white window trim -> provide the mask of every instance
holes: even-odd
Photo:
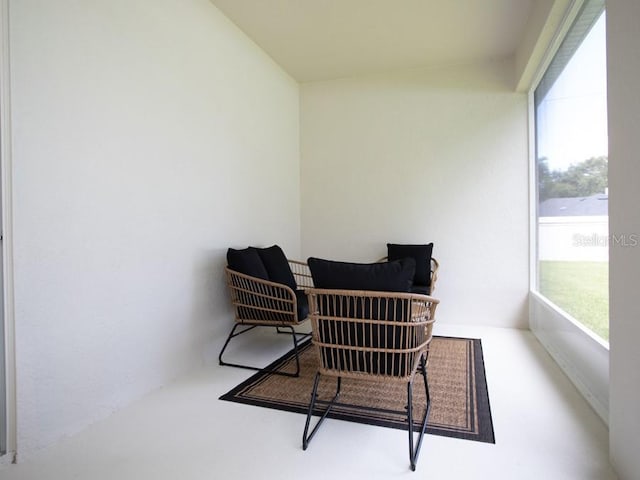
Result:
[[[557,307],[537,292],[537,200],[535,138],[535,110],[533,93],[574,21],[580,12],[585,0],[575,0],[568,6],[562,21],[539,64],[528,93],[529,149],[530,253],[529,325],[532,332],[605,423],[609,425],[609,345],[584,327],[564,311]]]
[[[13,241],[12,218],[12,182],[10,93],[9,10],[9,0],[0,0],[0,85],[0,169],[2,196],[2,236],[3,269],[1,273],[3,277],[4,299],[3,305],[4,311],[4,338],[0,338],[4,343],[5,371],[5,429],[3,441],[6,447],[6,453],[0,456],[0,463],[15,463],[17,451],[17,413],[16,388],[15,324],[13,294]]]

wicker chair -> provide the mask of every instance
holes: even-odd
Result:
[[[219,355],[219,364],[254,370],[266,370],[262,368],[223,361],[223,355],[231,339],[258,327],[275,327],[278,333],[286,333],[292,336],[296,362],[296,373],[280,372],[273,372],[288,376],[298,376],[300,371],[298,355],[298,347],[299,343],[309,337],[310,333],[297,332],[294,327],[299,326],[307,320],[307,303],[303,288],[313,286],[313,281],[306,263],[294,260],[287,260],[297,286],[296,290],[284,284],[266,280],[234,271],[230,267],[225,267],[226,278],[231,297],[235,323]]]
[[[342,378],[354,378],[380,382],[405,382],[407,386],[407,408],[399,413],[407,415],[411,470],[415,469],[431,406],[427,378],[427,359],[438,300],[428,296],[408,293],[325,289],[311,288],[307,290],[313,342],[318,358],[319,366],[315,379],[303,435],[303,449],[307,449],[308,444],[339,398]],[[423,377],[426,395],[426,407],[417,441],[414,447],[412,396],[413,379],[418,371]],[[316,395],[321,375],[336,377],[337,383],[335,394],[330,401],[319,401]],[[313,429],[309,432],[311,419],[318,404],[327,405]]]

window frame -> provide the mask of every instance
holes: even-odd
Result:
[[[605,423],[609,425],[609,344],[538,292],[538,191],[534,92],[565,38],[586,3],[594,0],[576,0],[568,8],[547,49],[528,90],[529,178],[530,262],[529,279],[530,283],[529,302],[529,326],[534,335],[579,390]]]

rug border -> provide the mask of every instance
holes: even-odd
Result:
[[[483,443],[495,444],[495,438],[485,367],[481,338],[477,338],[433,335],[437,338],[472,341],[474,348],[474,355],[476,400],[477,406],[486,405],[485,409],[478,408],[479,415],[478,430],[475,434],[435,427],[427,425],[426,433],[445,437],[476,441]],[[219,400],[303,414],[307,413],[309,407],[302,407],[298,404],[288,405],[280,401],[272,402],[263,399],[259,401],[235,396],[241,391],[270,374],[265,370],[273,370],[289,359],[293,350],[290,350],[261,370],[257,372],[219,397]],[[402,425],[389,421],[359,416],[355,417],[349,413],[330,412],[329,418],[363,424],[406,430],[406,424]],[[311,343],[310,338],[298,346],[299,351],[308,347]],[[485,412],[480,420],[480,411]],[[417,424],[414,429],[418,428]]]

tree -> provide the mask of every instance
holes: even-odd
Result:
[[[593,157],[571,166],[566,171],[558,170],[550,171],[545,157],[538,160],[538,183],[539,201],[543,201],[549,198],[583,197],[605,192],[608,184],[608,159],[605,155],[600,157]]]
[[[549,198],[552,198],[552,193],[554,182],[554,174],[550,170],[547,161],[549,160],[545,157],[539,159],[537,163],[538,183],[538,191],[539,201],[541,202]]]

